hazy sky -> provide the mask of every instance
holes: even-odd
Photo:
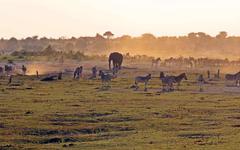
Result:
[[[159,36],[164,35],[182,35],[193,31],[195,32],[202,31],[214,35],[221,31],[226,31],[231,35],[240,35],[240,0],[0,0],[0,37],[4,37],[8,38],[13,36],[19,38],[36,35],[51,37],[57,37],[64,36],[69,37],[74,36],[78,37],[87,35],[91,36],[97,33],[102,33],[108,30],[112,31],[116,36],[120,36],[124,34],[129,34],[135,36],[141,35],[143,33],[152,33]]]

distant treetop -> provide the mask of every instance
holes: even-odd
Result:
[[[113,37],[115,35],[110,31],[108,31],[104,33],[103,36],[107,37],[107,39],[109,39]]]

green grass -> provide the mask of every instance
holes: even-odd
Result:
[[[100,81],[96,80],[92,81],[84,80],[76,81],[66,76],[63,81],[45,82],[38,81],[32,77],[19,77],[14,77],[14,82],[20,83],[20,86],[6,86],[7,79],[0,79],[0,149],[26,149],[30,148],[35,149],[97,149],[118,150],[129,149],[224,149],[237,149],[240,145],[240,98],[238,94],[230,93],[199,93],[197,86],[190,82],[184,82],[180,91],[159,94],[160,82],[156,79],[151,81],[148,92],[143,92],[143,85],[138,92],[129,88],[133,82],[132,78],[120,78],[113,81],[109,90],[102,90]],[[219,82],[214,86],[222,86],[223,82]]]

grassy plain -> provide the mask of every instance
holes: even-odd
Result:
[[[71,76],[64,76],[63,80],[50,82],[41,82],[33,76],[20,76],[14,77],[13,85],[7,86],[7,78],[1,78],[0,83],[0,149],[80,149],[103,150],[144,149],[225,149],[237,149],[240,145],[240,89],[226,90],[224,81],[215,81],[205,86],[205,91],[200,94],[198,87],[194,81],[196,75],[188,73],[189,80],[184,82],[178,91],[167,93],[160,93],[160,80],[155,78],[150,82],[148,91],[144,93],[143,86],[137,92],[130,88],[133,83],[133,77],[137,74],[144,74],[144,69],[139,72],[124,70],[120,72],[120,77],[112,81],[110,89],[106,90],[101,89],[101,84],[99,80],[73,80]],[[158,77],[159,72],[151,72]]]

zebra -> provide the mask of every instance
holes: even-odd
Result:
[[[81,66],[79,67],[77,67],[74,72],[74,79],[80,79],[78,78],[82,77],[83,67]]]
[[[96,79],[97,77],[97,67],[95,66],[91,69],[92,71],[92,75],[88,78],[91,79]]]
[[[232,81],[233,80],[237,80],[240,76],[240,72],[239,72],[235,74],[227,74],[225,75],[225,79],[228,80]]]
[[[240,72],[239,72],[235,74],[227,74],[225,75],[225,79],[231,81],[236,81],[236,85],[239,86],[240,78]]]
[[[74,79],[79,79],[80,74],[79,73],[79,69],[81,68],[77,67],[74,72]]]
[[[11,74],[13,71],[13,66],[11,65],[5,65],[5,71],[7,74],[7,76]]]
[[[107,73],[104,73],[101,69],[99,72],[100,79],[101,77],[102,84],[102,88],[105,87],[110,87],[110,83],[111,81],[114,77],[111,75]]]
[[[162,82],[162,87],[163,85],[162,89],[163,91],[167,91],[168,92],[174,90],[173,85],[175,82],[176,84],[176,81],[174,77],[172,76],[165,76],[163,72],[160,72],[160,79]],[[166,85],[168,87],[169,88],[165,89]]]
[[[145,76],[139,76],[135,77],[135,86],[137,91],[139,87],[138,84],[139,83],[145,83],[145,86],[144,91],[147,91],[147,85],[149,81],[151,78],[151,74],[149,74]]]
[[[180,84],[183,79],[188,80],[186,74],[187,73],[181,73],[180,75],[176,76],[168,76],[168,78],[172,78],[173,83],[177,83],[177,90],[179,88]]]

